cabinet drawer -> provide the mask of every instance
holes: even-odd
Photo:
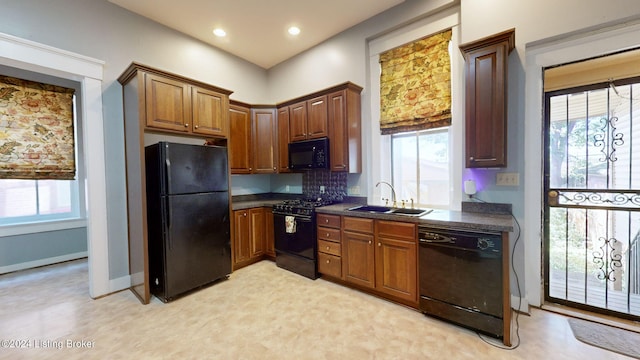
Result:
[[[322,240],[318,240],[318,251],[329,254],[337,256],[341,256],[341,244],[329,241]]]
[[[324,227],[318,227],[317,232],[317,238],[323,240],[336,242],[340,242],[341,237],[340,236],[340,229],[336,229]]]
[[[317,214],[317,224],[320,226],[330,227],[339,229],[341,224],[340,221],[340,216],[336,215],[321,214]]]
[[[369,233],[373,233],[374,225],[374,220],[372,219],[361,218],[349,217],[343,217],[343,229],[358,232]]]
[[[329,275],[338,278],[340,278],[342,274],[341,271],[341,259],[340,257],[319,252],[318,255],[318,271],[323,274]]]
[[[412,223],[392,222],[393,221],[377,220],[377,234],[380,236],[400,239],[413,240],[417,239],[416,232],[416,225]]]

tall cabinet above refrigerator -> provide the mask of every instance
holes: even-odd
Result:
[[[151,292],[162,301],[167,302],[178,296],[220,279],[226,278],[231,272],[228,159],[226,147],[192,145],[164,142],[145,147],[147,192],[147,221],[149,264],[149,280]]]

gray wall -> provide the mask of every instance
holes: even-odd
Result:
[[[41,43],[105,61],[103,84],[103,110],[106,153],[106,174],[109,245],[109,279],[116,279],[128,275],[128,248],[126,214],[122,89],[116,79],[133,60],[137,62],[192,78],[234,91],[231,98],[250,103],[269,103],[266,71],[259,67],[125,10],[104,0],[0,0],[3,19],[0,23],[0,32]]]
[[[15,270],[13,266],[18,264],[38,261],[73,254],[87,252],[87,237],[86,227],[71,229],[20,235],[0,237],[0,269],[5,268]],[[46,83],[76,89],[76,94],[80,94],[80,84],[74,81],[36,73],[0,65],[0,74],[16,77],[28,80]],[[81,165],[84,158],[82,151],[77,152],[78,163],[78,179],[80,188],[84,188],[84,170]],[[80,97],[76,95],[77,114],[81,116],[82,101]],[[78,134],[82,134],[82,119],[78,118],[76,125]],[[82,138],[80,135],[76,143],[78,149],[83,149]],[[79,198],[80,205],[84,203],[84,195]]]
[[[586,28],[640,14],[640,3],[635,0],[568,0],[562,1],[534,0],[410,0],[340,34],[308,51],[267,71],[221,51],[128,12],[104,0],[2,0],[1,32],[93,57],[106,61],[103,88],[107,174],[110,279],[127,275],[127,256],[123,124],[121,87],[115,80],[132,60],[200,80],[235,91],[232,98],[250,103],[275,103],[349,80],[364,86],[363,101],[363,120],[370,121],[367,84],[368,70],[367,42],[443,7],[461,3],[461,41],[468,42],[515,26],[517,48],[510,58],[509,97],[509,167],[502,171],[524,172],[523,140],[524,136],[524,45],[533,41]],[[523,187],[504,188],[493,186],[495,170],[488,170],[477,175],[486,179],[488,185],[480,196],[483,200],[513,203],[516,216],[520,218],[523,212]],[[349,186],[367,187],[367,176],[349,176]],[[521,246],[515,256],[517,269],[521,274],[525,255]],[[370,163],[376,154],[373,149],[364,148],[365,163]],[[254,184],[247,180],[247,187],[263,188],[266,180],[261,178]],[[277,180],[277,188],[283,185]]]
[[[604,23],[617,22],[640,16],[640,2],[636,0],[615,0],[611,1],[591,0],[482,0],[406,0],[405,2],[328,40],[321,44],[269,70],[269,93],[277,100],[290,98],[297,93],[304,93],[349,79],[365,87],[363,94],[363,121],[375,123],[378,119],[372,119],[369,99],[371,95],[368,82],[369,64],[367,45],[369,41],[445,7],[460,4],[461,22],[461,43],[468,42],[512,28],[516,28],[516,48],[509,58],[508,103],[508,167],[504,169],[463,170],[462,178],[476,178],[482,191],[477,196],[484,201],[511,203],[515,215],[525,231],[526,224],[523,219],[525,206],[524,199],[524,165],[525,58],[524,48],[527,43],[597,26]],[[516,172],[520,174],[520,187],[495,186],[496,172]],[[524,277],[526,255],[521,241],[514,254],[514,260],[523,293],[525,288]],[[373,148],[370,142],[364,141],[363,162],[366,166],[379,158],[380,149]],[[361,177],[349,177],[349,186],[359,186],[363,191],[370,185],[367,173],[370,169],[365,168]],[[459,144],[458,156],[464,156],[463,144]],[[516,295],[515,281],[512,277],[512,293]]]
[[[0,268],[5,267],[10,267],[17,264],[32,262],[55,257],[60,257],[72,254],[87,252],[87,236],[86,227],[72,229],[39,233],[24,235],[8,236],[0,238]]]

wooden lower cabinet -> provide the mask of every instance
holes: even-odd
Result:
[[[275,260],[275,249],[274,226],[274,218],[272,208],[268,207],[263,208],[265,215],[265,255],[271,259]]]
[[[260,207],[234,211],[233,219],[234,217],[233,258],[233,270],[235,270],[259,261],[263,259],[267,256],[275,257],[274,243],[273,238],[273,218],[272,209]]]
[[[418,304],[418,262],[417,225],[409,223],[343,216],[339,222],[331,217],[341,218],[335,215],[318,214],[318,268],[320,273],[342,280],[359,288],[417,308]],[[340,232],[336,231],[337,223],[340,223]],[[340,269],[335,263],[341,259]]]
[[[374,248],[373,244],[374,238],[373,234],[358,233],[344,230],[342,234],[343,242],[343,264],[345,275],[345,280],[352,283],[369,288],[375,288],[375,275]]]
[[[251,250],[250,257],[252,258],[261,257],[265,252],[265,214],[263,208],[254,208],[249,210],[250,222],[250,245]]]
[[[233,250],[233,267],[236,268],[236,265],[242,264],[248,262],[250,258],[250,241],[251,236],[250,229],[250,219],[248,210],[237,210],[233,212],[234,227]]]
[[[413,302],[418,302],[417,259],[416,226],[413,224],[377,220],[376,225],[377,229],[376,234],[375,258],[376,280],[375,288],[379,291],[398,298]],[[404,236],[409,233],[411,236]]]

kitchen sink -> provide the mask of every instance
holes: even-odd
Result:
[[[362,206],[358,206],[347,209],[349,211],[371,212],[374,213],[386,213],[392,210],[392,208],[383,206],[367,205],[360,205]]]
[[[383,206],[369,205],[362,205],[346,209],[349,211],[354,211],[374,213],[378,213],[398,215],[413,216],[417,217],[425,215],[431,212],[433,210],[431,209],[403,208],[395,208]]]
[[[425,215],[433,211],[432,209],[428,209],[408,208],[396,208],[391,211],[392,214],[415,216],[419,217],[420,216]]]

